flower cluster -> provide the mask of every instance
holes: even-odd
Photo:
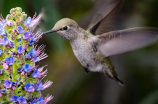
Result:
[[[29,17],[24,13],[20,7],[17,7],[10,10],[10,14],[7,15],[5,20],[1,15],[0,18],[0,103],[3,104],[14,104],[12,103],[19,104],[45,104],[50,101],[53,97],[51,95],[47,95],[47,97],[43,98],[41,94],[41,90],[43,90],[51,86],[52,82],[47,80],[44,84],[40,81],[46,76],[48,70],[44,70],[45,66],[41,67],[35,64],[37,62],[47,57],[47,56],[44,52],[45,45],[42,45],[38,46],[37,43],[38,41],[42,36],[41,30],[36,33],[32,33],[31,29],[38,21],[40,17],[35,15],[34,16],[33,18]]]

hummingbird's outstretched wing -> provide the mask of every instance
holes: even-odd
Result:
[[[123,0],[111,0],[110,3],[104,4],[103,5],[97,13],[92,19],[88,28],[88,31],[95,35],[99,35],[112,30],[109,29],[111,29],[116,19],[117,15],[121,8],[123,3],[122,4]]]
[[[129,29],[121,30],[114,31],[95,36],[96,46],[95,47],[100,51],[102,55],[106,57],[109,56],[118,54],[122,53],[143,47],[156,41],[157,39],[158,41],[158,29],[156,28],[152,28],[148,27],[144,28],[138,27],[140,28],[133,28]]]

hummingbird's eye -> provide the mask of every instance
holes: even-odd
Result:
[[[68,26],[64,26],[63,29],[63,30],[67,30],[68,28]]]

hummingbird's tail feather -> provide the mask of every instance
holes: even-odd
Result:
[[[114,76],[114,79],[120,84],[118,85],[124,86],[124,82],[119,79],[118,77]]]
[[[122,82],[118,77],[117,74],[113,72],[113,74],[109,73],[108,72],[104,70],[105,71],[100,71],[103,73],[105,73],[103,74],[109,78],[113,79],[118,82],[119,85],[124,86],[123,80]]]

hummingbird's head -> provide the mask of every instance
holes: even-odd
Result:
[[[60,20],[59,20],[52,29],[43,33],[44,34],[52,33],[55,32],[56,33],[63,38],[69,41],[71,41],[77,38],[78,34],[77,32],[78,32],[79,27],[77,23],[73,20],[68,18],[64,18]]]

